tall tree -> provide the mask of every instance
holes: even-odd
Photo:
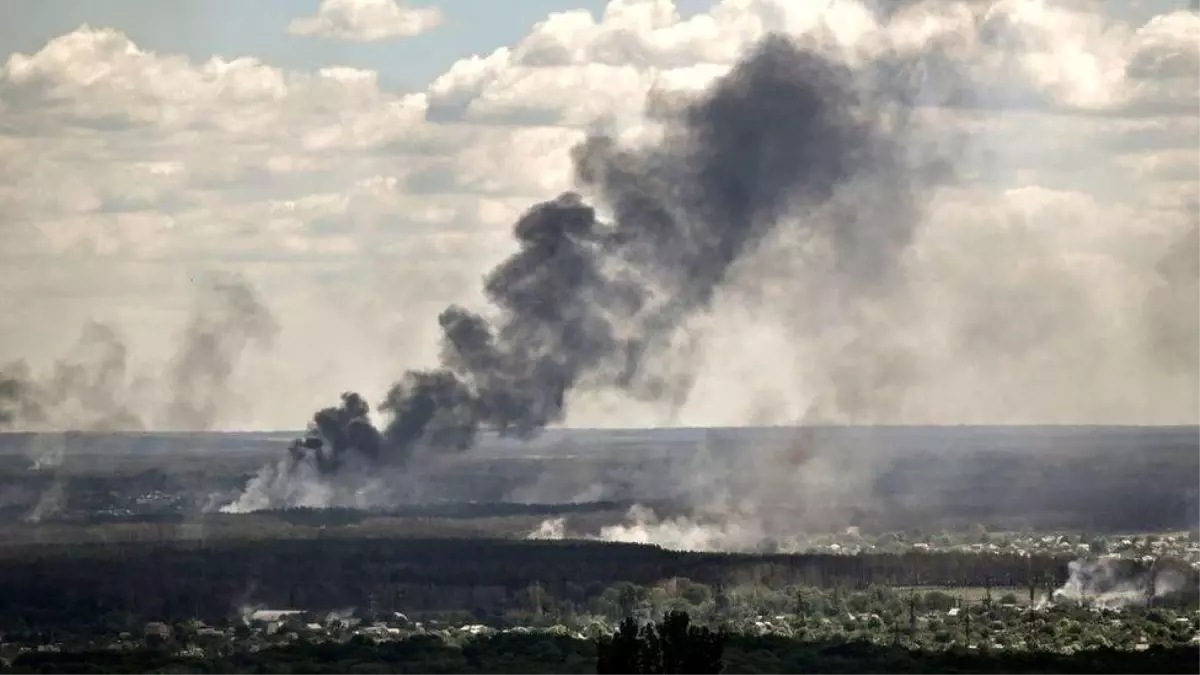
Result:
[[[598,644],[597,673],[679,674],[684,673],[719,673],[724,669],[723,654],[726,635],[721,632],[715,632],[706,627],[693,626],[687,612],[671,611],[657,624],[647,624],[640,629],[632,618],[625,619],[611,638],[601,638]]]

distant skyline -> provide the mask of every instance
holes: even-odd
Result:
[[[568,151],[590,129],[645,130],[645,97],[656,90],[694,91],[728,68],[742,50],[770,31],[821,38],[822,48],[863,57],[884,46],[952,57],[962,67],[971,105],[922,111],[973,131],[954,186],[937,196],[905,262],[910,287],[885,305],[855,308],[853,321],[804,294],[819,285],[799,264],[779,271],[764,262],[740,283],[757,291],[719,301],[696,349],[695,386],[686,404],[672,410],[605,392],[585,394],[571,404],[571,426],[788,424],[792,423],[1079,424],[1196,424],[1200,417],[1195,291],[1200,255],[1187,239],[1200,211],[1200,17],[1190,0],[1028,0],[908,2],[891,28],[872,10],[873,0],[560,0],[400,2],[396,0],[8,0],[0,5],[0,363],[23,360],[41,374],[70,351],[86,321],[111,322],[129,347],[127,380],[116,396],[153,395],[204,276],[233,270],[251,283],[280,323],[271,353],[246,352],[236,365],[222,428],[301,428],[313,410],[352,388],[375,400],[405,368],[431,364],[437,356],[436,313],[452,301],[482,308],[478,279],[512,249],[510,227],[522,209],[572,187]],[[860,381],[868,402],[832,395],[838,378]]]

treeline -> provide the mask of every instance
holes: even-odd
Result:
[[[519,516],[547,517],[611,511],[627,511],[635,502],[599,501],[573,504],[528,504],[507,502],[423,504],[403,505],[377,509],[360,509],[344,507],[313,508],[299,507],[257,511],[250,515],[241,514],[164,512],[143,514],[77,513],[53,521],[86,525],[105,523],[147,523],[204,524],[248,519],[275,520],[300,526],[333,526],[355,524],[373,518],[420,518],[465,519],[499,518]]]
[[[384,518],[426,518],[471,520],[493,518],[514,518],[519,515],[534,518],[547,518],[590,513],[627,512],[635,502],[600,501],[602,502],[529,504],[510,502],[462,502],[431,504],[406,504],[387,508],[367,509],[336,507],[311,508],[301,507],[258,510],[252,514],[194,513],[181,511],[148,513],[87,512],[81,511],[57,515],[42,522],[78,525],[127,524],[223,525],[227,522],[251,520],[261,522],[276,520],[290,525],[311,526],[330,526],[353,525],[366,520]]]
[[[15,619],[30,630],[76,623],[92,624],[103,616],[132,616],[148,620],[223,619],[249,604],[321,610],[371,606],[403,612],[462,610],[499,613],[527,603],[530,587],[561,601],[582,606],[618,581],[647,587],[677,576],[710,586],[753,584],[776,587],[793,586],[864,588],[871,586],[939,585],[1055,588],[1067,579],[1067,559],[949,552],[861,555],[856,556],[711,554],[670,551],[651,546],[577,541],[530,541],[495,539],[330,539],[306,540],[220,541],[209,544],[190,543],[48,546],[12,546],[0,549],[0,629]]]
[[[254,652],[241,652],[218,658],[187,658],[156,650],[25,653],[0,669],[4,673],[70,672],[75,673],[224,673],[247,672],[270,673],[597,673],[597,643],[546,634],[503,634],[473,639],[458,647],[430,635],[377,645],[359,638],[345,643],[302,643]],[[1060,672],[1099,673],[1195,673],[1200,654],[1198,647],[1156,647],[1140,653],[1109,649],[1087,650],[1068,655],[1043,652],[959,650],[915,651],[893,646],[847,641],[806,642],[775,636],[729,635],[724,642],[722,659],[725,673],[1037,673]]]

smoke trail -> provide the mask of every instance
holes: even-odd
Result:
[[[484,291],[495,312],[492,322],[461,307],[449,307],[439,317],[444,339],[440,369],[406,373],[380,405],[388,421],[381,431],[370,424],[368,406],[359,394],[344,394],[342,404],[316,413],[308,436],[291,446],[293,462],[309,461],[325,474],[337,473],[348,455],[403,465],[415,454],[469,449],[480,429],[524,437],[564,418],[567,394],[586,388],[615,388],[645,399],[682,400],[691,384],[687,368],[671,367],[668,352],[684,338],[687,320],[707,310],[733,266],[783,228],[795,239],[820,241],[830,250],[835,273],[869,283],[886,279],[897,253],[906,247],[919,220],[924,190],[947,178],[944,164],[914,160],[910,142],[918,122],[910,112],[920,78],[899,77],[911,63],[889,63],[863,80],[850,67],[787,38],[771,35],[755,45],[746,57],[698,98],[665,115],[662,137],[646,146],[630,147],[610,136],[594,135],[572,150],[575,177],[612,215],[606,222],[577,194],[569,193],[530,208],[513,227],[520,250],[485,277]]]
[[[196,307],[186,327],[180,348],[170,362],[167,379],[172,397],[165,413],[166,425],[173,429],[210,430],[221,414],[231,405],[229,383],[239,359],[248,348],[263,350],[270,348],[279,329],[276,320],[251,287],[242,281],[231,278],[213,280],[203,288]]]

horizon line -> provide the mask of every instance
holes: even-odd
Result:
[[[1200,429],[1200,422],[1195,423],[1149,424],[1126,423],[1120,424],[1057,423],[939,423],[917,424],[854,424],[844,423],[720,426],[693,426],[614,427],[564,426],[547,427],[533,437],[546,432],[637,432],[660,431],[734,431],[759,430],[850,429],[1095,429],[1126,429],[1157,430]],[[38,430],[0,429],[0,436],[69,434],[74,435],[196,435],[200,434],[259,435],[279,435],[302,436],[308,432],[303,429],[119,429],[105,430],[71,429]],[[499,436],[495,430],[481,430],[480,435]],[[514,440],[522,440],[516,437],[508,437]]]

